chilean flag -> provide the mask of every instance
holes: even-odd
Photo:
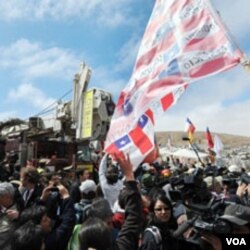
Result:
[[[216,10],[214,10],[209,0],[156,0],[153,10],[144,34],[141,43],[131,77],[127,84],[121,92],[111,121],[110,126],[105,143],[105,151],[111,154],[118,152],[121,154],[129,154],[131,162],[135,168],[154,150],[154,123],[149,119],[147,112],[150,112],[153,119],[161,118],[164,112],[168,110],[171,106],[175,104],[185,91],[188,85],[198,80],[227,70],[239,64],[244,56],[242,52],[230,37],[226,28],[223,24]],[[188,118],[188,135],[191,143],[193,137],[195,127]]]
[[[211,149],[214,147],[214,144],[211,133],[210,132],[208,127],[207,126],[206,133],[206,137],[208,145],[208,148]]]

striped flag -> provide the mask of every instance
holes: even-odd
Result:
[[[194,138],[194,133],[196,128],[189,118],[186,119],[185,128],[185,132],[189,133],[188,134],[188,137],[190,141],[190,143],[192,143]]]
[[[208,127],[207,127],[205,136],[206,136],[207,141],[208,145],[208,148],[211,149],[214,147],[214,144],[212,136]]]
[[[191,83],[201,78],[221,72],[231,68],[239,64],[243,54],[231,40],[217,13],[212,7],[208,0],[156,0],[152,13],[144,34],[131,77],[128,83],[121,93],[117,103],[105,144],[105,151],[111,154],[118,151],[120,154],[129,153],[131,161],[135,168],[154,148],[154,120],[170,107],[177,102],[188,86]],[[143,128],[139,125],[139,120],[146,118],[148,119]],[[123,146],[119,143],[122,138],[126,138]]]

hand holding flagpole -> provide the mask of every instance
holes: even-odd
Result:
[[[249,72],[247,73],[250,73],[250,61],[247,57],[245,54],[241,61],[241,63],[245,70]]]

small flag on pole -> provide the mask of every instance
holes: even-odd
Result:
[[[214,143],[212,137],[212,136],[208,127],[207,127],[205,136],[206,136],[207,141],[208,145],[208,148],[211,149],[214,147]]]
[[[189,133],[188,134],[188,137],[190,141],[191,144],[193,142],[195,129],[196,129],[194,125],[188,117],[186,120],[185,128],[185,132]]]

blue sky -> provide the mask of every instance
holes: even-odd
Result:
[[[107,1],[95,0],[35,0],[9,0],[0,2],[0,121],[15,117],[25,119],[36,114],[57,100],[72,89],[74,74],[78,72],[82,61],[86,62],[92,70],[92,76],[90,81],[89,88],[98,87],[111,92],[115,98],[126,84],[131,74],[138,48],[155,0],[111,0]],[[199,81],[191,85],[181,98],[157,123],[157,131],[184,130],[186,117],[190,118],[198,130],[205,130],[208,125],[212,133],[226,133],[250,136],[250,74],[240,66],[228,71]],[[249,0],[230,0],[214,1],[214,5],[229,29],[238,45],[246,54],[250,55],[249,40],[250,31],[249,27],[250,17],[248,12],[249,6]],[[62,99],[65,101],[72,99],[72,92]]]

